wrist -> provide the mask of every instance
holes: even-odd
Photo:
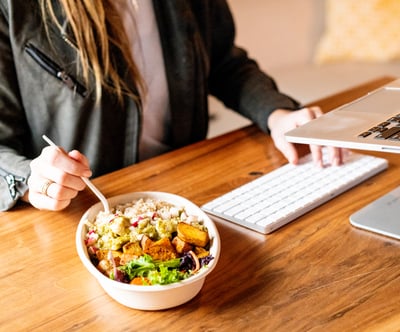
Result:
[[[269,116],[267,122],[268,129],[271,131],[276,125],[282,117],[283,116],[291,111],[283,109],[275,109]]]
[[[29,203],[30,202],[29,199],[29,190],[27,190],[24,195],[20,198],[21,200],[21,201]]]

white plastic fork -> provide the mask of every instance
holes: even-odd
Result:
[[[99,199],[103,205],[105,212],[109,213],[110,212],[110,208],[107,200],[103,194],[100,191],[89,179],[85,177],[81,177],[81,178],[85,183]],[[59,146],[58,146],[50,139],[45,135],[42,135],[42,138],[51,146],[53,146],[57,148],[61,151],[63,152]]]

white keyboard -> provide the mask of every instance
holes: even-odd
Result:
[[[347,156],[344,164],[340,166],[333,166],[321,168],[314,164],[310,155],[303,157],[298,165],[286,164],[209,202],[202,206],[203,211],[264,234],[267,234],[288,223],[296,218],[317,207],[387,168],[388,164],[386,159],[356,153],[352,153]],[[324,151],[324,165],[327,161],[327,155]]]

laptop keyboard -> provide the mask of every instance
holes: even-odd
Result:
[[[386,159],[351,152],[343,165],[320,168],[314,164],[310,155],[303,157],[297,166],[288,163],[282,166],[207,203],[202,206],[203,210],[208,213],[261,233],[267,234],[277,229],[353,187],[387,168],[388,164]],[[324,164],[327,164],[327,153],[324,151]]]
[[[395,141],[400,141],[400,114],[396,114],[398,115],[393,116],[371,128],[359,134],[359,137],[362,138],[370,137],[372,135],[376,135],[372,138],[385,140],[387,139]]]

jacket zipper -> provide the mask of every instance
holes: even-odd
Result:
[[[67,87],[85,97],[87,96],[87,91],[85,87],[77,81],[74,77],[70,75],[57,64],[48,57],[42,52],[30,43],[25,45],[25,49],[28,54],[45,70],[64,83]]]
[[[4,170],[0,168],[0,176],[4,177],[8,185],[8,187],[11,197],[15,200],[17,197],[17,184],[20,182],[24,182],[26,178],[18,176],[8,173]]]

